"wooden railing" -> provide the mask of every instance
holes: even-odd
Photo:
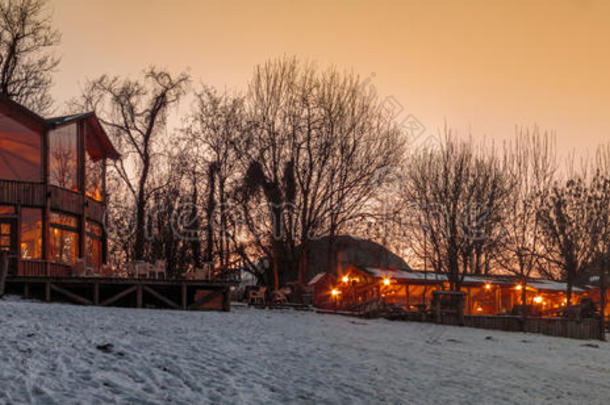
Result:
[[[44,193],[44,186],[42,183],[28,182],[23,182],[8,180],[0,180],[0,204],[18,204],[18,203],[31,206],[43,206],[45,198]]]
[[[83,209],[83,203],[86,201],[88,205],[87,210],[87,217],[101,223],[104,217],[105,208],[104,204],[89,197],[85,197],[79,193],[56,186],[49,185],[48,190],[50,193],[50,205],[52,210],[57,210],[76,215],[82,215]],[[0,180],[0,204],[9,204],[14,205],[19,204],[34,207],[44,207],[45,203],[44,183],[28,182],[24,182],[9,180]]]
[[[64,277],[71,276],[72,272],[69,265],[42,260],[20,259],[17,262],[17,276],[26,277]]]

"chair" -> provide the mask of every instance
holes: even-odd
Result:
[[[256,305],[258,303],[262,304],[260,305],[265,305],[266,297],[266,293],[267,287],[261,287],[257,290],[253,290],[249,292],[249,296],[248,303]]]
[[[101,267],[101,276],[104,277],[112,277],[114,272],[112,267],[109,265],[106,264]]]
[[[82,258],[77,258],[75,262],[71,267],[71,271],[73,276],[78,277],[85,277],[87,268],[86,270],[85,264]]]
[[[151,267],[149,263],[142,261],[134,261],[133,265],[134,277],[139,278],[142,276],[146,275],[147,278],[150,278],[150,267]]]
[[[286,295],[284,291],[280,290],[276,290],[272,292],[273,300],[273,304],[281,305],[283,304],[287,304],[288,300]]]
[[[159,274],[163,274],[163,279],[167,279],[166,266],[166,260],[157,260],[154,265],[150,265],[150,272],[154,274],[156,279],[158,279]]]
[[[207,266],[203,269],[197,268],[192,268],[183,273],[182,274],[183,277],[189,280],[210,280],[211,278],[212,272],[211,267]]]

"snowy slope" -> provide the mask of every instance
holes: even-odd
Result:
[[[112,403],[116,402],[159,403],[378,403],[383,402],[418,404],[448,401],[452,403],[606,403],[610,397],[610,344],[513,333],[380,320],[366,320],[291,311],[286,312],[238,308],[229,313],[165,311],[88,307],[30,302],[14,299],[0,301],[0,403]],[[112,344],[103,351],[96,346]]]

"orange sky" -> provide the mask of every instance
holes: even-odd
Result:
[[[382,97],[394,96],[404,107],[404,114],[413,114],[433,133],[445,121],[462,133],[471,130],[474,136],[501,140],[513,134],[515,125],[538,125],[556,131],[560,150],[592,151],[597,144],[610,141],[610,1],[323,1],[83,0],[51,0],[55,24],[63,34],[60,52],[62,59],[54,93],[60,103],[77,94],[80,82],[103,73],[132,75],[151,63],[177,71],[188,69],[196,80],[221,88],[244,89],[254,65],[270,58],[289,54],[316,61],[321,66],[332,64],[352,70],[367,78],[374,74],[373,83]]]

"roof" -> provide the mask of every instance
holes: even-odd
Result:
[[[46,119],[47,123],[53,126],[59,126],[67,124],[87,117],[93,115],[95,115],[94,112],[85,112],[87,113],[82,113],[69,115],[65,116],[57,117]]]
[[[394,279],[401,280],[417,281],[442,282],[448,281],[448,277],[445,273],[440,274],[433,272],[411,271],[384,269],[367,267],[362,270],[374,277],[379,278],[390,277]],[[483,283],[488,283],[500,285],[514,285],[517,281],[515,277],[505,276],[495,276],[491,277],[472,275],[464,275],[463,283],[472,283],[476,284]],[[538,290],[547,291],[564,291],[568,288],[566,283],[549,280],[539,279],[531,279],[527,284],[528,286]],[[584,289],[573,286],[572,290],[575,292],[584,292]]]
[[[106,158],[117,159],[121,156],[116,150],[112,144],[95,113],[91,112],[82,113],[46,119],[22,105],[4,96],[0,95],[0,113],[4,114],[20,122],[24,125],[32,130],[41,132],[47,130],[52,129],[75,122],[83,121],[87,123],[88,137],[90,133],[95,139],[99,145],[97,158]]]
[[[95,113],[91,111],[83,113],[51,118],[46,120],[47,125],[51,128],[56,128],[76,122],[83,121],[87,123],[87,137],[91,134],[94,135],[97,142],[95,142],[100,147],[94,150],[98,153],[93,157],[97,159],[106,158],[117,159],[121,156],[116,150],[112,144]]]
[[[322,280],[325,276],[328,276],[328,273],[323,272],[317,274],[308,282],[308,286],[311,286],[316,284]]]

